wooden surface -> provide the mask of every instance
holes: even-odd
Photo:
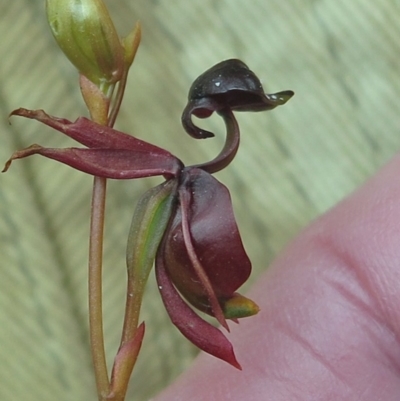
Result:
[[[237,114],[242,132],[242,143],[237,158],[218,178],[230,188],[243,240],[254,265],[253,281],[301,229],[360,185],[394,154],[400,146],[400,115],[398,95],[400,91],[400,5],[398,1],[296,0],[289,2],[274,0],[157,0],[108,0],[108,4],[120,33],[125,35],[138,18],[143,24],[143,41],[132,71],[117,128],[168,149],[189,164],[209,160],[219,151],[223,140],[223,128],[217,116],[206,125],[221,134],[215,139],[197,141],[186,135],[179,123],[190,83],[203,71],[221,60],[232,57],[241,58],[260,77],[266,91],[294,90],[296,95],[287,105],[269,113]],[[40,157],[14,163],[8,174],[0,175],[0,400],[93,400],[94,387],[87,341],[87,243],[91,177]],[[57,48],[46,23],[43,0],[1,0],[0,5],[0,161],[5,162],[13,151],[34,143],[52,147],[68,146],[73,143],[61,135],[34,122],[14,118],[9,126],[7,114],[17,107],[42,108],[51,114],[73,119],[86,112],[78,90],[76,73]],[[125,286],[125,241],[136,198],[157,179],[109,183],[104,272],[104,305],[107,354],[111,365],[119,339]],[[143,313],[147,328],[145,344],[130,391],[132,401],[147,400],[188,365],[196,352],[168,321],[152,277],[149,283]]]

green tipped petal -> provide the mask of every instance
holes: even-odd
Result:
[[[124,50],[107,9],[102,0],[46,0],[47,16],[52,32],[58,44],[64,53],[80,73],[99,86],[114,84],[120,80],[124,71]]]
[[[259,309],[258,305],[251,300],[237,293],[233,297],[227,300],[223,305],[223,309],[224,315],[226,319],[237,319],[252,316],[258,313],[260,309]]]

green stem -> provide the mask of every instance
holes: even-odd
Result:
[[[110,381],[108,373],[105,352],[103,326],[102,295],[102,272],[103,250],[104,227],[107,179],[102,177],[94,177],[92,195],[90,226],[89,261],[88,273],[89,325],[91,350],[98,397],[99,401],[106,401],[110,391]],[[108,115],[110,100],[108,96],[112,96],[112,89],[103,94],[95,92],[85,99],[93,121],[103,125],[110,125]],[[92,102],[86,100],[96,100],[97,97],[98,102]],[[91,85],[88,81],[85,85]]]
[[[127,291],[126,300],[125,313],[124,322],[121,341],[121,347],[131,340],[135,335],[138,325],[139,318],[143,295],[143,291],[137,291],[141,286],[135,283],[132,273],[128,273]]]
[[[106,178],[94,177],[92,199],[90,233],[89,266],[89,323],[92,357],[99,401],[113,400],[120,401],[124,400],[127,382],[123,394],[112,394],[110,381],[107,368],[104,343],[102,307],[102,268],[103,240],[106,193]],[[97,123],[113,127],[117,117],[123,98],[130,64],[126,68],[119,83],[117,92],[113,99],[114,86],[98,88],[99,92],[88,82],[81,81],[82,93],[92,118]],[[131,56],[132,62],[140,41],[140,25],[135,28],[137,33],[132,43],[134,45]],[[137,316],[140,309],[142,294],[138,300],[135,293],[131,296]],[[137,329],[138,316],[129,330],[134,335]],[[127,302],[128,314],[131,308]],[[114,104],[109,112],[111,102]]]
[[[89,259],[89,277],[88,281],[89,285],[89,317],[91,348],[96,382],[99,401],[104,401],[109,393],[110,389],[110,383],[107,368],[105,354],[103,328],[102,303],[102,265],[103,243],[104,219],[106,192],[106,179],[101,177],[94,177],[92,199],[90,234]]]
[[[109,126],[113,126],[116,120],[124,95],[128,76],[128,70],[126,70],[123,74],[121,80],[118,85],[117,92],[115,96],[111,110],[109,116]]]
[[[91,348],[93,364],[98,396],[99,401],[105,401],[110,394],[110,381],[106,362],[104,341],[103,324],[102,299],[102,268],[104,225],[106,193],[106,179],[101,177],[94,177],[93,185],[91,214],[90,233],[88,286],[89,296],[89,324]],[[107,111],[109,107],[109,101],[113,91],[109,88],[105,91],[103,101],[103,107],[99,107],[89,108],[93,120],[98,123],[112,127],[114,124],[121,104],[124,91],[126,85],[127,73],[126,71],[119,84],[114,106],[109,116],[107,116]]]

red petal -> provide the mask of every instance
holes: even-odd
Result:
[[[161,175],[170,175],[175,176],[181,168],[178,160],[172,156],[168,155],[149,153],[146,151],[136,151],[120,149],[97,149],[69,148],[61,149],[45,148],[38,145],[32,145],[31,147],[15,152],[7,163],[3,171],[6,171],[13,160],[26,157],[34,154],[38,154],[61,162],[81,171],[92,175],[115,179],[129,179]]]
[[[191,193],[191,201],[188,218],[191,236],[197,257],[200,261],[209,279],[218,298],[230,298],[234,293],[247,279],[251,271],[251,263],[245,252],[235,220],[229,193],[226,187],[206,172],[196,168],[191,168],[184,171],[185,180],[181,187],[186,187],[181,189]],[[196,273],[193,268],[182,233],[182,215],[181,206],[179,206],[167,235],[165,250],[165,260],[169,275],[177,288],[192,304],[202,310],[200,303],[202,299],[206,302],[204,288],[196,277]],[[196,298],[199,300],[196,305]]]
[[[136,151],[157,153],[167,156],[174,157],[168,151],[124,133],[109,127],[98,124],[84,117],[80,117],[74,122],[61,118],[54,117],[49,115],[42,110],[29,110],[21,108],[12,112],[11,115],[16,115],[37,120],[65,134],[80,143],[90,148],[99,148],[124,149]]]
[[[211,313],[224,328],[229,331],[229,328],[225,319],[224,314],[220,305],[215,291],[200,260],[198,259],[190,231],[188,216],[190,212],[191,195],[190,191],[187,191],[183,186],[179,191],[180,208],[182,217],[181,226],[183,238],[185,245],[186,251],[194,271],[197,276],[193,278],[196,283],[198,282],[203,288],[204,294],[206,297],[209,305],[211,309]]]
[[[159,288],[163,302],[170,317],[173,323],[187,339],[199,348],[212,355],[227,362],[236,368],[241,369],[241,365],[237,362],[232,345],[227,339],[219,330],[202,319],[184,302],[173,285],[166,271],[163,256],[163,246],[161,246],[161,250],[159,250],[156,261],[156,275]]]

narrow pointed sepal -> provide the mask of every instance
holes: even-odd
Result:
[[[8,161],[6,162],[2,172],[7,172],[13,161],[19,159],[27,157],[41,152],[44,148],[39,145],[35,144],[34,144],[24,149],[20,150],[19,150],[13,153]]]
[[[69,148],[59,149],[47,148],[37,145],[33,145],[25,149],[15,152],[7,163],[3,171],[7,170],[13,160],[23,158],[35,154],[39,154],[68,165],[83,172],[96,176],[115,179],[129,179],[163,175],[169,178],[178,176],[183,167],[181,161],[166,150],[109,127],[97,124],[83,117],[79,118],[74,122],[48,115],[42,110],[29,110],[21,108],[12,112],[11,115],[16,115],[34,119],[63,133],[73,139],[89,148]]]
[[[7,162],[2,172],[7,171],[13,160],[24,158],[36,154],[58,161],[80,171],[96,176],[114,179],[130,179],[164,175],[167,176],[175,176],[179,170],[180,166],[176,159],[165,155],[155,154],[144,152],[121,149],[96,149],[74,148],[47,148],[37,145],[33,145],[29,147],[15,152]]]
[[[241,370],[241,367],[235,356],[232,345],[224,335],[216,328],[198,316],[183,300],[173,285],[165,269],[165,265],[163,259],[162,254],[158,252],[156,263],[156,275],[157,281],[163,302],[172,322],[186,338],[199,348],[204,351],[224,361]]]
[[[229,329],[215,290],[209,277],[202,264],[201,260],[198,258],[191,233],[188,218],[191,202],[192,204],[191,193],[187,189],[183,183],[179,191],[179,201],[182,218],[181,226],[183,238],[185,245],[186,251],[195,275],[192,279],[198,283],[202,288],[204,296],[207,301],[206,303],[210,310],[210,312],[225,329],[229,332]],[[194,298],[192,302],[195,306],[197,300]]]
[[[64,134],[85,146],[89,148],[101,148],[122,149],[155,153],[167,155],[174,158],[168,151],[159,147],[122,132],[116,130],[110,127],[98,124],[84,117],[79,117],[75,122],[49,115],[42,110],[31,110],[20,108],[10,113],[10,116],[19,116],[36,120]]]

